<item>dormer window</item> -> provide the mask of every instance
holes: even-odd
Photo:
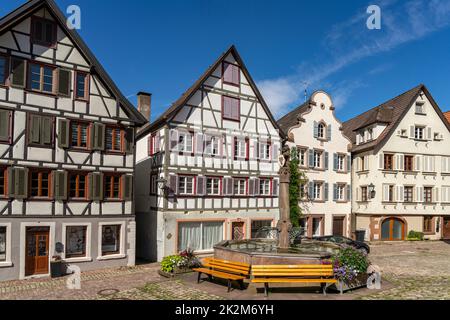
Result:
[[[328,127],[325,123],[321,122],[314,122],[314,138],[322,140],[325,140],[330,141],[331,139],[331,125],[328,125]]]
[[[367,131],[367,141],[369,141],[373,140],[373,129],[371,128],[370,127]]]
[[[56,45],[57,39],[57,26],[55,22],[47,19],[37,17],[33,17],[31,24],[31,39],[32,43],[48,47],[52,47]]]
[[[425,115],[425,103],[423,102],[417,102],[415,108],[415,112],[416,114]]]

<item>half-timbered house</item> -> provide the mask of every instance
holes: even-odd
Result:
[[[52,0],[31,0],[0,20],[0,280],[49,275],[51,259],[60,256],[65,262],[77,264],[83,270],[114,266],[135,265],[135,224],[133,203],[134,141],[135,126],[144,124],[146,120],[121,93],[77,33],[67,27],[65,17]]]
[[[262,226],[275,226],[279,216],[278,193],[278,157],[281,141],[277,124],[236,49],[234,45],[214,62],[212,66],[169,108],[154,122],[145,126],[137,135],[136,198],[136,216],[138,227],[138,256],[154,260],[188,249],[201,253],[210,253],[215,244],[226,239],[236,240],[253,237]]]

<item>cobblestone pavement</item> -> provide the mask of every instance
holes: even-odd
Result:
[[[402,242],[400,243],[387,243],[371,246],[372,252],[370,256],[371,261],[381,268],[383,278],[391,282],[395,286],[391,289],[383,291],[362,297],[359,299],[376,300],[382,299],[385,300],[415,300],[419,299],[428,300],[450,300],[450,243],[440,242]]]
[[[0,300],[24,299],[29,300],[137,300],[161,300],[248,299],[263,299],[263,295],[251,287],[244,291],[236,290],[227,295],[226,289],[223,285],[204,282],[198,285],[194,274],[180,279],[169,279],[161,277],[157,272],[159,264],[147,264],[129,268],[118,268],[84,272],[82,276],[82,290],[70,290],[66,288],[66,278],[54,279],[36,279],[21,281],[0,282]],[[363,289],[342,295],[334,294],[327,295],[326,299],[363,299],[367,300],[388,299],[450,299],[450,243],[440,242],[402,242],[394,243],[371,244],[370,260],[381,268],[382,278],[386,280],[382,286],[382,290],[378,291]],[[288,292],[271,294],[270,299],[320,299],[324,298],[321,294],[312,289],[301,293]]]

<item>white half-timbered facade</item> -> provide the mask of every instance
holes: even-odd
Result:
[[[114,266],[135,265],[135,223],[133,203],[134,143],[135,126],[145,123],[146,119],[125,99],[76,32],[67,28],[65,18],[52,0],[36,0],[28,2],[0,20],[0,280],[14,279],[49,275],[51,259],[59,255],[65,262],[78,265],[82,270]]]
[[[250,239],[262,226],[275,226],[279,216],[278,191],[278,157],[281,141],[279,130],[275,121],[234,46],[218,59],[183,96],[177,101],[156,121],[144,127],[138,134],[136,149],[136,218],[138,223],[137,256],[158,261],[165,256],[190,248],[199,253],[210,253],[214,245],[225,239]]]
[[[308,237],[330,235],[350,236],[351,195],[351,156],[350,152],[351,142],[342,132],[342,124],[335,116],[335,109],[331,98],[326,92],[318,91],[313,94],[309,100],[283,117],[278,122],[281,128],[288,136],[287,145],[298,150],[299,164],[300,168],[305,174],[308,180],[307,184],[301,186],[300,197],[300,204],[303,214],[299,222],[300,226],[305,227],[305,233]]]

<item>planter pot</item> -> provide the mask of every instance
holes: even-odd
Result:
[[[350,283],[347,283],[342,281],[338,281],[338,283],[331,286],[330,285],[330,289],[333,289],[337,291],[344,292],[355,289],[362,288],[367,286],[367,282],[369,275],[367,274],[359,274],[357,278],[353,279]]]
[[[55,262],[51,262],[51,276],[52,278],[56,278],[64,276],[66,272],[65,271],[65,264],[61,261],[57,261]]]
[[[158,270],[158,274],[159,274],[164,277],[168,278],[172,278],[178,275],[194,272],[189,268],[175,268],[175,270],[174,271],[169,273],[170,272],[165,272],[161,270]]]

